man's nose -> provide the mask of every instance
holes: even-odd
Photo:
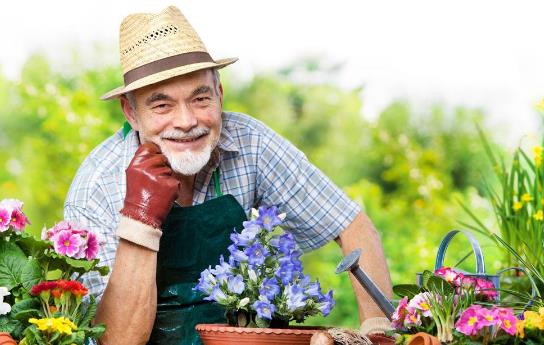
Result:
[[[197,126],[198,122],[195,114],[188,108],[183,106],[175,113],[173,121],[173,127],[178,128],[184,131],[188,131]]]

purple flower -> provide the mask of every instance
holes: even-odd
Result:
[[[279,278],[281,281],[283,285],[287,285],[294,280],[294,278],[298,275],[298,271],[297,271],[295,266],[291,263],[282,263],[275,273],[275,276]]]
[[[211,269],[210,271],[216,278],[220,283],[226,282],[228,278],[228,277],[232,276],[232,267],[230,263],[225,262],[223,255],[220,256],[220,264],[215,266],[215,269]]]
[[[320,298],[322,295],[321,289],[319,281],[315,281],[317,282],[309,283],[305,288],[305,293],[310,296]]]
[[[193,290],[197,290],[203,292],[201,293],[210,294],[217,282],[214,277],[209,268],[201,272],[200,277],[198,281],[198,283],[193,289]]]
[[[233,244],[229,246],[228,249],[231,254],[234,261],[240,262],[244,262],[248,260],[248,256],[242,251],[238,250],[237,246]]]
[[[333,292],[334,291],[330,290],[329,291],[326,295],[322,295],[322,297],[318,306],[318,309],[322,312],[323,316],[327,316],[334,307],[335,306],[335,302],[333,298]]]
[[[236,294],[240,294],[244,291],[245,287],[242,276],[238,274],[239,275],[228,277],[227,282],[227,287],[228,291],[233,293]]]
[[[262,265],[264,262],[267,256],[270,254],[268,250],[259,243],[255,243],[250,247],[245,249],[244,253],[248,256],[248,260],[249,264],[254,265]]]
[[[290,233],[287,232],[279,237],[278,243],[277,246],[282,253],[288,254],[296,248],[296,242],[294,236]]]
[[[278,210],[276,206],[273,206],[269,208],[262,206],[259,209],[259,216],[256,221],[264,227],[267,231],[271,231],[277,225],[281,224],[282,220],[278,216]]]
[[[209,296],[204,298],[204,300],[213,301],[220,303],[224,302],[227,298],[227,297],[224,292],[223,292],[219,286],[220,285],[215,285],[212,290]]]
[[[253,309],[257,312],[257,316],[264,319],[270,320],[272,319],[272,315],[275,311],[275,306],[268,301],[262,300],[258,300],[253,303]]]
[[[266,296],[268,300],[272,301],[276,295],[280,292],[280,288],[275,278],[265,278],[262,283],[260,288],[259,291],[260,294]]]
[[[57,234],[54,240],[54,248],[57,253],[63,255],[70,257],[74,257],[80,250],[80,246],[84,244],[84,242],[80,235],[74,234],[70,231],[64,230]]]
[[[306,305],[306,301],[307,297],[304,293],[304,288],[297,285],[288,285],[285,292],[287,299],[287,306],[289,311],[292,312],[300,308],[302,308]]]

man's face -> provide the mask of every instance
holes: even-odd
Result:
[[[135,109],[131,108],[126,99],[122,101],[123,109],[133,128],[139,132],[141,143],[154,142],[160,147],[163,154],[167,157],[172,168],[175,172],[189,176],[195,174],[203,168],[209,160],[211,153],[217,144],[219,139],[221,128],[222,92],[220,86],[215,87],[213,71],[209,70],[202,70],[178,77],[134,91]]]

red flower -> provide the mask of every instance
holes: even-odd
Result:
[[[47,291],[54,290],[57,286],[57,282],[53,281],[44,281],[32,287],[31,292],[30,292],[33,296],[37,296],[41,293]]]

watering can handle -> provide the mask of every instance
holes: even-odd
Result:
[[[476,274],[485,274],[485,266],[483,254],[480,246],[478,242],[474,236],[470,232],[458,230],[452,230],[444,237],[440,244],[436,258],[435,271],[443,266],[445,254],[448,246],[452,239],[457,233],[461,233],[465,235],[469,240],[476,259]]]

